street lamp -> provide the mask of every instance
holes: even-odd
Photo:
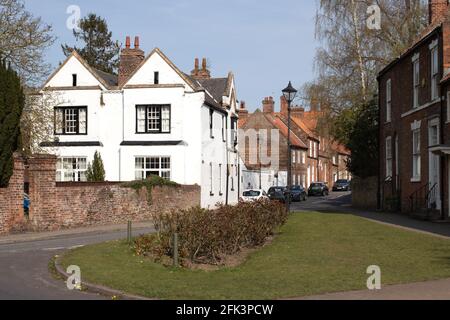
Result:
[[[291,125],[291,104],[297,95],[297,91],[292,85],[290,80],[288,86],[282,90],[284,98],[286,99],[288,106],[288,135],[287,139],[288,143],[288,161],[287,194],[286,208],[289,214],[290,210],[291,199],[292,179],[292,174],[291,170],[292,162],[292,154],[291,150],[292,148],[290,139]]]

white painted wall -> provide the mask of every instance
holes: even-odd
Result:
[[[83,65],[76,57],[71,57],[67,62],[50,80],[46,85],[53,87],[72,86],[72,74],[77,73],[78,86],[100,86],[101,89],[79,90],[42,91],[47,95],[51,94],[60,97],[55,106],[88,106],[87,135],[57,135],[60,142],[102,142],[102,147],[69,147],[49,148],[49,151],[61,157],[87,157],[88,162],[92,161],[95,151],[100,151],[104,164],[107,181],[130,181],[135,179],[135,157],[166,156],[171,158],[171,180],[181,184],[197,184],[201,186],[201,206],[206,207],[213,207],[218,203],[225,203],[227,194],[229,203],[232,204],[238,202],[239,182],[239,155],[232,150],[231,133],[227,135],[227,141],[223,142],[221,129],[222,113],[214,112],[215,139],[210,139],[209,128],[209,107],[204,104],[205,92],[194,92],[183,79],[156,51],[130,80],[128,85],[153,85],[153,72],[158,70],[160,83],[171,86],[165,87],[128,88],[113,90],[106,89],[99,82]],[[136,104],[171,104],[171,132],[167,134],[136,134]],[[183,145],[171,146],[121,146],[122,141],[183,141]],[[231,101],[229,113],[225,117],[231,130],[231,116],[236,110],[236,101]],[[210,163],[213,163],[213,196],[210,189]],[[230,172],[228,192],[226,187],[228,162],[230,166]],[[222,195],[219,193],[221,180]],[[104,106],[100,103],[103,95]],[[223,165],[219,174],[219,164]]]

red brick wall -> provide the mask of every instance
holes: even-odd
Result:
[[[24,176],[24,160],[15,154],[14,159],[14,171],[7,188],[0,188],[0,234],[10,232],[20,228],[24,221],[23,202],[24,182],[23,184]]]
[[[151,220],[153,213],[175,209],[183,209],[200,205],[200,186],[190,186],[170,187],[166,186],[154,187],[149,196],[146,188],[139,190],[123,187],[122,183],[59,183],[55,182],[56,172],[56,157],[48,155],[37,155],[27,160],[28,168],[29,193],[31,201],[29,219],[26,225],[27,229],[35,231],[52,230],[75,227],[119,223],[130,221],[138,222]],[[25,223],[23,207],[24,163],[22,159],[17,158],[15,162],[15,169],[8,188],[0,189],[0,233],[12,232],[19,227],[23,228]]]
[[[413,69],[412,58],[414,54],[420,53],[420,76],[419,105],[423,106],[431,101],[431,82],[430,78],[431,58],[429,46],[433,40],[439,39],[441,49],[443,44],[441,35],[436,31],[416,49],[404,57],[382,75],[379,80],[380,114],[380,171],[382,182],[386,177],[386,137],[390,136],[392,140],[393,164],[393,176],[400,176],[401,209],[404,213],[411,210],[410,196],[425,185],[429,180],[428,123],[430,119],[441,116],[441,104],[440,102],[408,115],[404,113],[412,111],[413,99]],[[412,154],[413,150],[411,124],[415,121],[421,121],[421,181],[412,181],[413,161]],[[392,90],[392,119],[390,123],[386,123],[386,82],[391,78]],[[397,135],[399,141],[398,170],[396,170],[395,147],[395,139]],[[439,61],[443,62],[442,53]],[[442,67],[440,77],[442,77]]]

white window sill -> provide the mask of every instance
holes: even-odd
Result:
[[[406,117],[417,112],[427,108],[436,103],[441,102],[441,98],[438,98],[428,103],[421,106],[415,107],[414,107],[409,111],[401,115],[402,118]]]
[[[419,177],[414,177],[416,178],[411,178],[411,182],[413,183],[417,183],[421,182],[421,178]]]

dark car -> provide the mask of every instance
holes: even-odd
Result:
[[[350,181],[343,179],[339,180],[337,180],[333,186],[333,191],[349,191],[351,190],[351,186]]]
[[[271,187],[268,191],[267,193],[270,200],[275,201],[285,202],[286,200],[286,188],[284,187]]]
[[[308,190],[308,196],[325,196],[329,195],[329,189],[326,183],[321,182],[317,182],[311,184]]]
[[[306,201],[307,199],[307,193],[305,189],[301,186],[298,185],[294,186],[293,186],[291,190],[291,197],[292,201],[298,201],[296,202]]]

